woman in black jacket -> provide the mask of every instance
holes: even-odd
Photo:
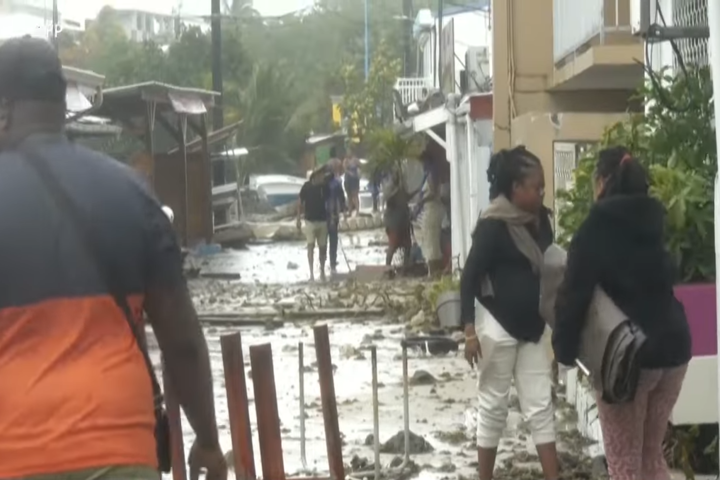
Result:
[[[510,389],[514,379],[522,411],[527,418],[546,480],[555,480],[559,477],[555,440],[550,351],[548,343],[541,341],[547,326],[539,314],[540,284],[540,269],[545,249],[553,243],[553,234],[547,209],[543,206],[544,176],[540,160],[522,146],[509,150],[503,150],[492,156],[488,170],[491,204],[482,213],[473,236],[472,246],[461,279],[461,317],[465,326],[465,356],[472,365],[482,362],[478,383],[478,425],[477,436],[479,480],[492,480],[498,442],[506,425]],[[476,298],[486,308],[479,325],[480,340],[476,331],[475,302]]]
[[[596,286],[600,286],[623,312],[643,330],[647,338],[640,360],[642,368],[637,392],[633,403],[607,405],[598,395],[597,401],[610,477],[614,480],[664,480],[670,478],[662,449],[662,443],[670,416],[678,397],[691,355],[690,334],[683,307],[674,296],[673,286],[676,279],[674,262],[665,248],[663,239],[665,210],[660,203],[649,195],[649,178],[643,166],[622,146],[601,151],[596,165],[595,184],[596,201],[589,214],[574,236],[569,249],[566,274],[556,302],[556,324],[553,333],[553,345],[557,362],[572,366],[577,358],[584,321]]]

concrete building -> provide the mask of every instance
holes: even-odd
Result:
[[[524,144],[544,161],[547,188],[546,202],[550,208],[555,207],[555,191],[566,187],[571,179],[576,160],[584,145],[598,140],[606,127],[625,117],[627,111],[641,109],[642,105],[632,102],[631,95],[643,81],[644,46],[641,38],[633,35],[631,25],[631,0],[494,0],[492,10],[494,109],[493,150]]]
[[[56,28],[58,32],[53,32],[52,17],[52,2],[48,0],[0,0],[0,40],[26,35],[41,38],[51,38],[61,31],[82,31],[84,27],[82,22],[67,18],[59,11],[59,24]]]
[[[161,44],[169,43],[173,41],[182,33],[183,29],[190,27],[198,27],[202,29],[209,28],[208,22],[205,21],[198,17],[194,17],[190,18],[170,13],[161,13],[135,9],[116,9],[115,13],[117,21],[122,27],[129,39],[136,41],[154,41]]]

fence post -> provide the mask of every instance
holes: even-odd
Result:
[[[329,470],[331,479],[336,480],[344,480],[345,476],[342,449],[342,441],[340,435],[337,410],[337,405],[334,387],[334,380],[328,329],[327,324],[313,327],[321,395],[321,400],[324,423]]]
[[[249,410],[249,406],[243,356],[241,336],[239,332],[221,336],[221,347],[223,360],[225,381],[232,442],[234,467],[237,480],[256,480],[256,475]]]
[[[260,448],[263,480],[285,480],[285,473],[280,426],[271,344],[250,346],[250,355],[255,402],[258,434]]]

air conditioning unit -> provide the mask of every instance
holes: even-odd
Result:
[[[468,92],[488,92],[490,68],[489,47],[485,46],[469,47],[466,53],[465,63],[467,80],[467,86]]]

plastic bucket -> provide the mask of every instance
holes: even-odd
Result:
[[[440,325],[447,328],[455,328],[461,326],[461,322],[460,297],[460,293],[456,291],[448,291],[440,294],[437,301],[436,312]]]

